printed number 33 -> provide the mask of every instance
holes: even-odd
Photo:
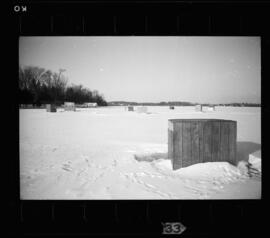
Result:
[[[163,232],[166,234],[171,233],[178,233],[176,234],[182,233],[185,229],[185,227],[179,223],[165,223],[163,228]]]

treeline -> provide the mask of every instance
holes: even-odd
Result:
[[[196,105],[196,104],[188,102],[162,102],[156,103],[146,102],[142,102],[140,103],[136,102],[118,101],[111,101],[113,102],[108,102],[108,105],[115,106],[125,106],[129,105],[134,106],[189,106]]]
[[[26,67],[19,66],[19,104],[32,104],[35,106],[40,106],[41,104],[54,103],[58,105],[62,104],[66,101],[74,102],[77,104],[81,104],[87,102],[96,102],[100,106],[107,106],[107,103],[103,97],[97,90],[92,91],[86,88],[81,85],[68,85],[68,80],[63,73],[65,70],[61,69],[57,72],[38,67],[32,66],[24,66]]]
[[[134,106],[193,106],[197,105],[208,106],[225,106],[244,107],[258,107],[262,106],[260,104],[252,103],[236,103],[218,104],[203,103],[203,104],[198,103],[194,103],[182,101],[178,101],[162,102],[157,103],[145,102],[140,103],[136,102],[120,101],[111,101],[113,102],[108,102],[108,105],[113,106],[125,106],[129,105]]]
[[[260,107],[261,105],[262,104],[254,103],[229,103],[227,104],[222,104],[222,106],[227,106],[242,107]]]

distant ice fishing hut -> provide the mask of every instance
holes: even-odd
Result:
[[[236,166],[236,156],[237,122],[232,120],[210,119],[170,119],[168,123],[168,156],[172,163],[173,170],[189,166],[194,164],[208,162],[215,162],[226,161]]]
[[[97,103],[84,103],[84,105],[83,103],[84,107],[90,108],[97,107]]]
[[[73,102],[64,102],[64,110],[67,111],[76,111],[75,103]]]
[[[127,109],[129,111],[134,111],[134,107],[132,106],[128,106]]]
[[[141,107],[137,107],[137,112],[140,113],[147,113],[148,110],[146,106],[139,106]]]
[[[215,106],[214,105],[211,105],[207,106],[203,106],[202,111],[205,112],[211,112],[215,111]]]
[[[201,112],[202,110],[202,105],[199,105],[199,104],[195,106],[195,111]]]
[[[56,105],[52,104],[46,104],[46,111],[49,112],[57,112]]]
[[[174,106],[170,106],[169,108],[170,110],[174,110]]]

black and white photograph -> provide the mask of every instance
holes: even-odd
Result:
[[[19,41],[19,147],[20,200],[178,200],[261,199],[261,38],[256,36],[52,36],[20,36]]]

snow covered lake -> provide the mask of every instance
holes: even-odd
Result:
[[[194,107],[175,107],[174,111],[166,107],[159,107],[147,107],[149,113],[142,113],[127,111],[124,107],[78,108],[76,112],[68,111],[58,108],[56,113],[50,113],[43,109],[20,109],[19,115],[20,131],[20,185],[21,199],[178,199],[261,199],[261,180],[248,177],[244,170],[239,166],[234,166],[226,162],[213,162],[193,165],[172,172],[171,161],[167,159],[168,141],[168,119],[180,118],[211,118],[237,120],[237,161],[247,161],[250,154],[261,149],[261,109],[253,107],[216,107],[216,111],[210,112],[195,112]],[[149,161],[139,161],[138,157]]]

